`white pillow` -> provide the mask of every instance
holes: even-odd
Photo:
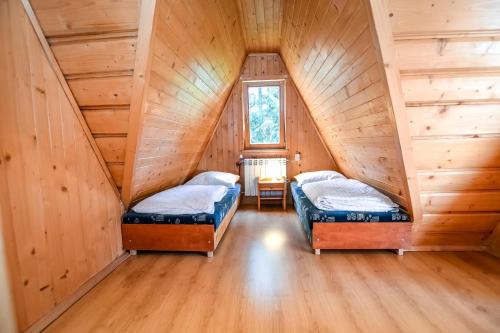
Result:
[[[207,171],[209,172],[204,172],[197,175],[187,182],[186,181],[185,185],[223,185],[229,188],[233,188],[240,177],[234,174],[224,172],[212,171]]]
[[[302,173],[300,174],[295,176],[296,181],[297,179],[298,186],[303,186],[304,184],[322,181],[327,180],[335,179],[338,178],[343,179],[347,178],[343,175],[335,171],[329,170],[324,170],[322,171],[318,171]]]

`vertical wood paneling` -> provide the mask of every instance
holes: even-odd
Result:
[[[53,52],[81,109],[92,110],[92,114],[87,113],[85,118],[89,123],[89,127],[94,135],[103,135],[119,140],[127,135],[128,123],[128,114],[130,107],[130,100],[132,92],[132,81],[137,39],[139,8],[139,0],[121,0],[113,1],[107,0],[90,2],[51,0],[30,0]],[[115,156],[102,152],[106,162],[124,166],[124,153],[121,160],[117,161]],[[112,172],[116,184],[122,184],[120,173]],[[110,112],[105,109],[119,108],[121,112]],[[114,159],[106,159],[111,155]]]
[[[0,200],[4,233],[11,277],[15,298],[18,323],[21,329],[25,329],[69,297],[84,283],[121,254],[120,227],[121,205],[105,175],[63,90],[44,53],[20,2],[3,0],[0,3],[0,43],[3,49],[0,53],[0,67],[4,77],[0,94],[4,105],[0,127]]]
[[[352,1],[337,0],[333,1],[291,1],[285,3],[281,49],[283,59],[319,130],[329,150],[335,158],[340,170],[351,177],[359,179],[384,191],[399,203],[408,208],[408,199],[406,179],[388,98],[380,65],[377,59],[376,46],[371,35],[367,11],[363,1]]]
[[[285,89],[286,93],[285,109],[286,117],[286,149],[278,155],[288,158],[287,175],[290,179],[302,172],[330,169],[336,168],[334,162],[322,143],[305,104],[293,83],[291,79],[287,77],[287,70],[278,54],[252,54],[247,57],[241,71],[242,77],[255,80],[279,75],[286,79]],[[244,140],[242,112],[242,86],[240,81],[233,88],[224,109],[215,132],[198,165],[196,172],[211,170],[223,171],[238,174],[243,177],[243,169],[237,166],[240,154],[247,156],[272,156],[272,153],[244,152],[243,147]],[[301,161],[294,161],[295,152],[301,152]],[[254,71],[254,67],[261,70]]]
[[[195,168],[210,136],[244,60],[244,42],[238,18],[237,4],[233,1],[228,0],[213,2],[175,2],[163,0],[156,3],[156,16],[152,39],[151,67],[145,92],[145,103],[143,107],[139,132],[132,177],[123,181],[131,181],[129,199],[133,200],[164,188],[182,183]]]
[[[498,102],[500,91],[499,77],[500,73],[499,51],[500,25],[498,18],[500,3],[496,1],[419,1],[389,0],[387,18],[392,25],[395,52],[401,76],[401,87],[405,101],[421,193],[421,203],[424,215],[423,222],[415,226],[415,236],[413,242],[415,246],[487,246],[487,239],[500,220],[500,183],[499,178],[500,156],[500,108]],[[486,211],[488,224],[484,224]]]

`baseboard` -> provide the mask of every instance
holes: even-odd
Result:
[[[407,251],[486,251],[486,246],[459,246],[447,245],[444,245],[440,246],[412,246],[409,248],[404,250]]]
[[[131,256],[126,251],[102,270],[92,277],[79,288],[76,292],[60,303],[49,312],[23,332],[28,333],[37,333],[43,330],[59,317],[74,304],[92,289],[100,282]]]

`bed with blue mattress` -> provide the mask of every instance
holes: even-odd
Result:
[[[137,213],[133,211],[130,211],[123,215],[122,222],[124,224],[179,224],[196,225],[200,224],[205,225],[213,225],[216,231],[234,203],[238,199],[241,189],[241,184],[235,184],[235,188],[229,188],[227,192],[221,201],[215,203],[215,209],[213,214],[204,213],[196,214],[190,214],[172,215],[148,213]]]
[[[124,248],[134,253],[138,250],[173,251],[189,251],[206,252],[208,256],[212,256],[231,220],[239,204],[241,185],[236,183],[233,188],[229,188],[227,192],[222,199],[214,204],[214,213],[188,214],[173,215],[148,213],[138,213],[131,210],[122,216],[122,235]]]
[[[290,185],[295,208],[309,240],[316,254],[320,254],[320,249],[403,249],[409,242],[411,231],[411,220],[407,212],[401,208],[393,212],[347,211],[329,211],[318,209],[308,198],[300,186],[294,181]]]

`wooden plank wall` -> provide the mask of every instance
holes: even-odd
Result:
[[[240,154],[246,157],[285,157],[289,160],[287,166],[287,176],[291,178],[302,172],[321,170],[335,169],[335,164],[322,142],[306,107],[292,80],[288,76],[287,70],[278,54],[251,54],[246,59],[241,72],[241,77],[250,80],[266,79],[272,77],[279,77],[286,78],[286,103],[285,107],[286,119],[286,150],[282,153],[269,153],[244,150],[242,89],[241,80],[235,85],[225,106],[216,130],[199,163],[196,172],[211,170],[222,171],[238,174],[243,178],[243,168],[237,166]],[[301,162],[294,161],[294,155],[297,151],[301,153]]]
[[[79,105],[100,150],[118,187],[121,187],[122,183],[132,84],[132,79],[137,41],[140,0],[101,0],[93,2],[73,0],[30,0],[40,24],[63,73]]]
[[[500,2],[487,0],[469,1],[464,0],[420,1],[389,0],[387,17],[392,26],[396,54],[400,72],[403,96],[405,101],[418,177],[423,218],[422,223],[415,226],[413,243],[416,247],[439,246],[455,246],[474,247],[486,245],[488,237],[500,220]]]
[[[238,5],[241,23],[246,43],[247,51],[254,52],[276,52],[280,49],[281,33],[281,25],[282,21],[284,4],[287,0],[238,0]]]
[[[245,54],[243,35],[239,21],[237,5],[233,0],[188,2],[162,0],[157,2],[155,23],[153,30],[150,71],[145,93],[146,101],[142,110],[142,119],[138,126],[137,150],[131,178],[124,181],[130,181],[130,192],[124,200],[128,202],[183,182],[189,174],[193,172],[208,141],[240,70]]]
[[[1,218],[19,328],[25,329],[66,299],[90,278],[109,264],[122,253],[120,230],[121,204],[112,186],[108,180],[55,74],[46,57],[20,2],[16,0],[0,0],[0,71],[3,76],[0,86],[0,98],[2,102],[2,112],[0,124],[0,206]]]
[[[498,257],[500,257],[500,223],[499,223],[493,232],[491,236],[488,241],[488,249],[487,247],[488,252]]]
[[[318,1],[290,1],[285,3],[281,42],[281,52],[283,59],[317,126],[340,170],[352,178],[356,178],[382,190],[403,206],[409,208],[409,198],[406,178],[391,109],[380,64],[377,59],[377,53],[370,29],[368,17],[364,2],[360,0],[320,0]]]

